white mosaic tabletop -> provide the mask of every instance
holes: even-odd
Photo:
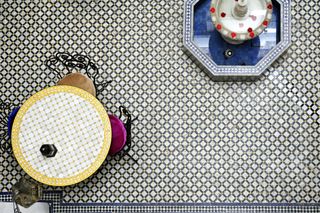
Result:
[[[48,88],[37,93],[27,100],[22,106],[15,119],[13,127],[12,139],[14,154],[22,168],[32,177],[46,184],[53,185],[68,185],[76,183],[91,175],[101,164],[107,155],[109,148],[111,135],[109,121],[108,117],[102,105],[93,96],[88,93],[76,88],[67,86],[57,86]],[[40,147],[45,144],[53,144],[58,151],[54,157],[45,157],[40,151]]]

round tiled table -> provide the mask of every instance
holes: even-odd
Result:
[[[109,119],[106,111],[102,105],[95,97],[83,90],[75,87],[67,86],[54,86],[43,90],[35,94],[31,97],[23,104],[14,120],[12,134],[12,144],[14,154],[18,162],[24,171],[36,180],[47,185],[60,186],[64,186],[77,183],[87,178],[95,172],[101,165],[107,156],[111,142],[111,128]],[[45,144],[53,144],[57,150],[55,157],[47,157],[40,152],[40,147]]]

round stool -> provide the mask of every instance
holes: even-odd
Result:
[[[84,90],[88,92],[94,96],[96,96],[96,89],[94,84],[92,80],[88,77],[81,73],[72,73],[67,75],[58,82],[57,85],[67,85],[77,87]]]
[[[110,148],[109,153],[109,155],[114,155],[121,151],[125,145],[126,143],[127,132],[125,127],[122,121],[117,117],[113,115],[109,114],[109,117],[112,129],[112,139]]]

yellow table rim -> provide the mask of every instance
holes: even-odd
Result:
[[[107,113],[102,104],[93,96],[89,93],[84,90],[70,86],[61,85],[47,88],[38,92],[30,97],[21,107],[18,112],[14,120],[12,131],[12,147],[14,155],[17,160],[19,164],[26,173],[36,180],[44,184],[55,186],[65,186],[75,184],[84,180],[93,174],[101,165],[104,161],[107,156],[111,143],[111,139],[112,135],[110,121]],[[92,104],[95,108],[100,116],[101,119],[104,126],[104,139],[103,144],[101,150],[96,159],[91,166],[82,172],[77,175],[65,178],[55,178],[44,175],[34,169],[23,156],[19,143],[19,135],[21,123],[24,116],[31,106],[43,98],[49,95],[55,94],[61,92],[65,92],[74,94],[79,96]]]

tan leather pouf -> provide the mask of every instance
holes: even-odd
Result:
[[[67,85],[77,87],[84,90],[88,92],[94,96],[96,96],[96,90],[93,81],[89,78],[83,74],[79,73],[72,73],[67,75],[58,82],[57,85]]]

